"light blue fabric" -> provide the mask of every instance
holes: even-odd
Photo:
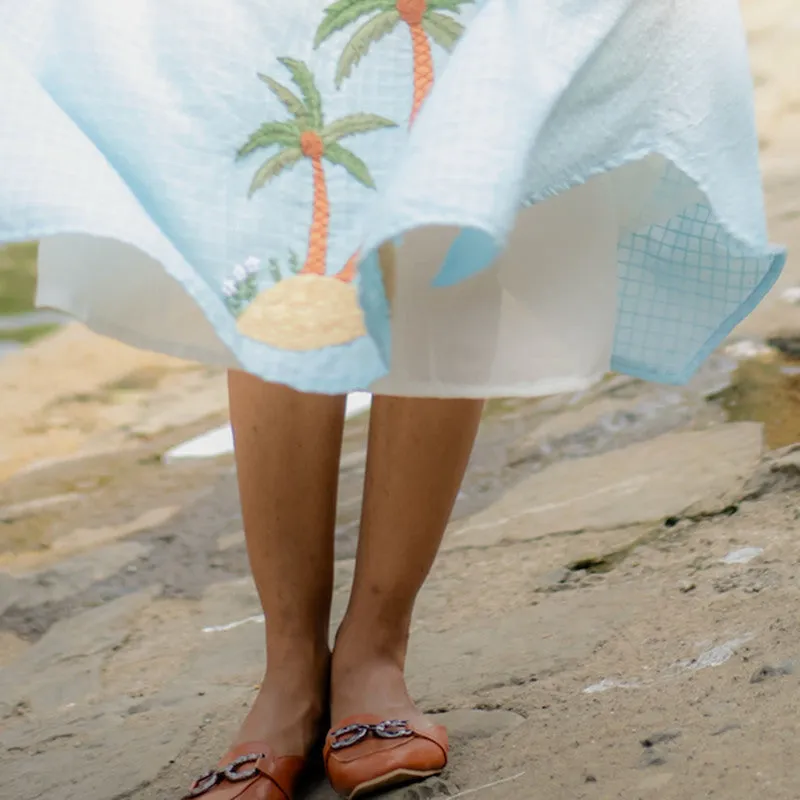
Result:
[[[310,391],[337,392],[367,388],[389,369],[391,325],[376,252],[380,244],[424,225],[451,225],[462,229],[434,283],[448,287],[487,268],[506,242],[521,210],[611,170],[621,198],[635,198],[621,218],[619,240],[619,303],[612,368],[648,379],[682,383],[771,287],[784,263],[784,251],[769,246],[765,228],[746,48],[736,0],[673,0],[496,0],[430,3],[425,31],[433,51],[435,84],[411,130],[408,121],[415,97],[409,27],[402,21],[360,55],[337,82],[338,63],[361,26],[392,10],[377,0],[126,0],[5,0],[0,8],[0,242],[79,232],[133,246],[152,259],[189,294],[239,364],[258,375]],[[250,135],[266,123],[285,123],[290,116],[272,80],[302,97],[292,64],[306,65],[320,94],[325,124],[354,115],[372,115],[372,131],[343,136],[324,167],[330,210],[326,273],[337,274],[357,251],[363,253],[357,284],[368,336],[311,352],[281,349],[241,335],[227,292],[237,274],[263,291],[307,261],[312,217],[312,161],[300,156],[251,194],[255,172],[278,148],[236,156]],[[149,342],[146,324],[119,337],[169,351],[169,343]],[[317,44],[328,15],[343,13],[341,29]],[[657,155],[660,172],[637,168]],[[451,55],[444,47],[464,30]]]

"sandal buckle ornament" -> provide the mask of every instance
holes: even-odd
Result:
[[[413,736],[415,732],[408,727],[408,722],[404,720],[386,720],[373,725],[369,724],[355,723],[333,731],[331,735],[332,739],[331,750],[341,750],[355,745],[362,741],[370,735],[383,739],[393,739]]]
[[[241,756],[222,768],[210,771],[196,780],[183,800],[193,800],[204,795],[221,783],[226,780],[232,783],[236,783],[249,780],[257,775],[259,771],[257,762],[266,756],[263,754],[254,753]],[[246,769],[241,769],[247,765],[253,765]]]

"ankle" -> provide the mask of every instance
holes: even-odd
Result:
[[[331,664],[331,654],[329,648],[304,652],[302,646],[293,652],[283,648],[267,646],[267,664],[261,684],[260,694],[265,695],[283,696],[290,702],[298,702],[306,698],[322,704],[326,703],[329,691]]]
[[[408,692],[403,666],[397,659],[374,654],[358,659],[352,658],[352,652],[334,653],[334,664],[332,672],[331,721],[335,726],[343,720],[366,713],[373,714],[385,719],[408,719],[416,716],[415,706]]]
[[[268,628],[266,650],[268,669],[285,673],[289,675],[298,674],[302,676],[315,675],[328,669],[330,663],[331,651],[328,640],[328,631],[313,635],[277,633]]]
[[[304,693],[297,691],[282,691],[282,687],[273,683],[264,683],[255,697],[249,712],[241,725],[235,741],[239,743],[265,741],[271,744],[279,755],[305,755],[318,738],[322,729],[328,727],[329,703],[326,696],[317,690]]]
[[[375,622],[363,623],[345,618],[337,633],[332,660],[332,671],[339,673],[343,671],[358,671],[359,665],[394,667],[401,671],[404,669],[408,645],[408,627],[404,625],[381,625]]]

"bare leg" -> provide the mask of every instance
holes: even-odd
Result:
[[[332,671],[332,715],[334,724],[348,716],[369,713],[387,718],[402,718],[422,722],[405,688],[404,670],[410,624],[415,599],[435,559],[471,453],[483,406],[480,400],[449,400],[376,397],[372,409],[363,513],[354,582],[347,613],[337,635]]]
[[[237,743],[267,741],[278,755],[305,755],[316,738],[322,714],[327,710],[329,675],[329,621],[333,576],[333,545],[338,474],[346,397],[302,394],[278,385],[268,384],[241,372],[230,372],[229,381],[231,419],[235,436],[239,486],[250,565],[267,621],[267,667],[262,688],[237,737]]]

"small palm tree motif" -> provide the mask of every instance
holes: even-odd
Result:
[[[372,45],[392,32],[400,22],[404,22],[410,31],[413,49],[414,99],[409,121],[413,123],[432,87],[434,80],[434,70],[431,40],[447,50],[452,50],[463,32],[464,25],[448,14],[459,14],[462,6],[475,0],[337,0],[325,9],[325,16],[316,33],[315,48],[319,46],[330,37],[354,22],[367,18],[345,45],[338,62],[335,83],[339,87],[369,50]]]
[[[311,162],[313,179],[313,208],[306,259],[301,269],[298,259],[290,255],[290,275],[285,278],[279,262],[273,259],[267,263],[273,284],[259,292],[257,279],[243,288],[233,282],[224,284],[223,289],[240,334],[283,350],[309,351],[356,341],[368,333],[355,282],[359,260],[357,252],[336,275],[327,275],[330,211],[325,169],[326,164],[341,166],[356,180],[368,188],[376,188],[366,163],[340,143],[346,137],[397,126],[389,120],[373,114],[355,113],[329,123],[324,120],[321,97],[310,70],[303,62],[286,58],[279,61],[289,71],[298,93],[264,74],[259,77],[290,114],[289,120],[266,122],[252,134],[238,152],[238,158],[245,158],[258,150],[273,151],[255,173],[250,188],[251,196],[280,174],[306,158]]]
[[[303,62],[283,57],[280,62],[289,72],[300,92],[300,96],[269,76],[260,74],[259,77],[290,113],[290,120],[265,122],[238,151],[238,158],[244,158],[258,150],[279,148],[277,152],[266,160],[255,173],[250,188],[251,196],[284,171],[306,158],[311,161],[313,174],[313,208],[307,256],[301,274],[325,275],[326,271],[329,231],[330,211],[324,162],[344,167],[353,178],[368,188],[376,187],[367,165],[354,153],[339,143],[346,137],[394,127],[395,123],[378,115],[363,113],[356,113],[326,124],[323,114],[321,97],[309,68]]]

